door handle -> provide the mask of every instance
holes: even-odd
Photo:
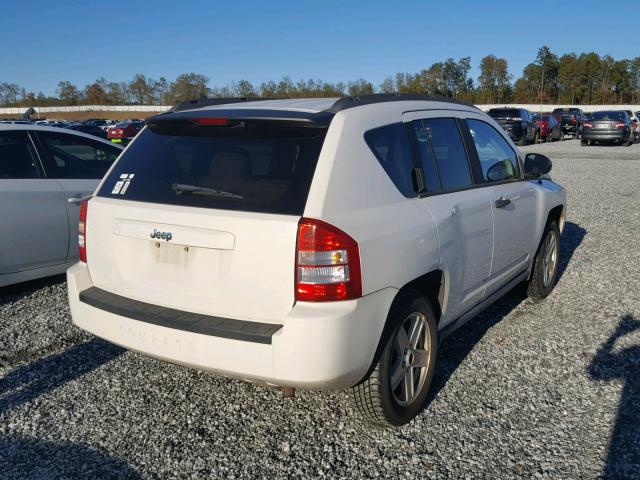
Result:
[[[511,200],[510,199],[503,196],[502,196],[496,200],[495,203],[496,208],[503,208],[510,204],[511,202]]]
[[[83,195],[85,196],[80,195],[82,196],[77,196],[71,197],[67,199],[67,202],[71,204],[79,204],[86,200],[90,199],[93,195]]]

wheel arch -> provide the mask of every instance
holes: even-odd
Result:
[[[547,218],[547,223],[550,221],[556,221],[560,230],[560,233],[562,233],[564,226],[565,221],[565,217],[564,212],[565,214],[564,205],[560,204],[550,209]]]
[[[427,298],[436,318],[436,325],[438,325],[441,317],[446,295],[446,276],[444,271],[438,269],[426,273],[408,282],[398,290],[388,309],[385,323],[379,338],[375,353],[368,370],[362,378],[367,378],[377,363],[389,337],[392,333],[393,327],[390,323],[390,318],[391,314],[401,302],[406,301],[407,296],[417,293]]]

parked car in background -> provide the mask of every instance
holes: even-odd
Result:
[[[540,137],[543,141],[547,141],[551,142],[555,140],[562,140],[564,136],[563,135],[562,128],[560,124],[552,114],[546,113],[541,114],[534,114],[533,119],[540,128]]]
[[[631,119],[626,111],[618,110],[616,111],[601,111],[592,113],[590,117],[584,122],[581,143],[583,146],[592,144],[596,142],[621,143],[629,146],[634,143],[634,133]]]
[[[5,124],[12,124],[27,125],[31,125],[32,123],[31,121],[25,120],[0,120],[0,123]]]
[[[626,114],[627,113],[631,120],[634,133],[634,142],[638,141],[640,137],[640,121],[638,117],[634,112],[630,110],[626,110]]]
[[[557,121],[561,124],[563,135],[571,135],[575,138],[580,138],[584,121],[586,117],[584,113],[580,108],[574,107],[570,107],[566,108],[555,108],[552,113],[556,118]]]
[[[540,127],[533,121],[531,113],[527,110],[522,108],[493,108],[488,111],[488,115],[494,119],[505,131],[510,138],[519,145],[522,146],[530,142],[537,143],[540,137]]]
[[[110,120],[108,119],[103,121],[105,122],[104,124],[99,126],[102,129],[106,132],[108,131],[108,129],[116,125],[118,122],[114,120]]]
[[[434,373],[439,341],[523,281],[531,298],[542,299],[552,291],[557,277],[565,201],[565,189],[548,178],[551,160],[535,153],[523,155],[496,122],[473,106],[419,95],[382,95],[331,99],[264,100],[213,106],[194,104],[151,118],[81,210],[80,261],[67,272],[69,300],[74,324],[111,342],[168,361],[276,387],[291,395],[293,388],[328,390],[350,388],[354,404],[368,422],[385,426],[406,424],[425,407]]]
[[[84,133],[95,136],[102,139],[107,139],[107,134],[104,130],[97,126],[90,124],[84,124],[81,123],[77,124],[70,124],[65,127],[67,129],[76,131]]]
[[[2,221],[0,232],[0,286],[62,273],[78,259],[77,246],[80,201],[94,191],[99,181],[120,153],[121,147],[83,133],[55,128],[30,125],[15,124],[11,125],[0,125],[0,217]]]
[[[107,129],[107,137],[111,142],[126,145],[137,135],[144,126],[144,122],[121,122]]]

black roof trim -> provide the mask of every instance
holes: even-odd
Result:
[[[432,101],[448,103],[472,107],[478,109],[474,105],[464,102],[452,99],[448,97],[409,93],[382,93],[376,94],[345,97],[338,100],[328,109],[324,111],[334,113],[351,108],[365,105],[397,101]]]
[[[240,97],[216,98],[210,98],[207,97],[181,102],[173,106],[168,112],[178,112],[184,110],[198,108],[208,106],[212,106],[228,104],[267,100],[272,100],[269,98]]]

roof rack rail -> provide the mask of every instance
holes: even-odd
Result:
[[[448,97],[411,93],[381,93],[365,95],[344,97],[338,100],[326,111],[334,113],[347,109],[370,104],[399,101],[434,101],[457,104],[477,108],[473,105],[465,102],[452,99]]]
[[[191,100],[178,103],[171,108],[168,112],[177,112],[190,109],[208,106],[222,105],[224,104],[248,102],[254,101],[269,100],[266,98],[233,97],[223,98],[215,98],[205,97],[197,99]]]

